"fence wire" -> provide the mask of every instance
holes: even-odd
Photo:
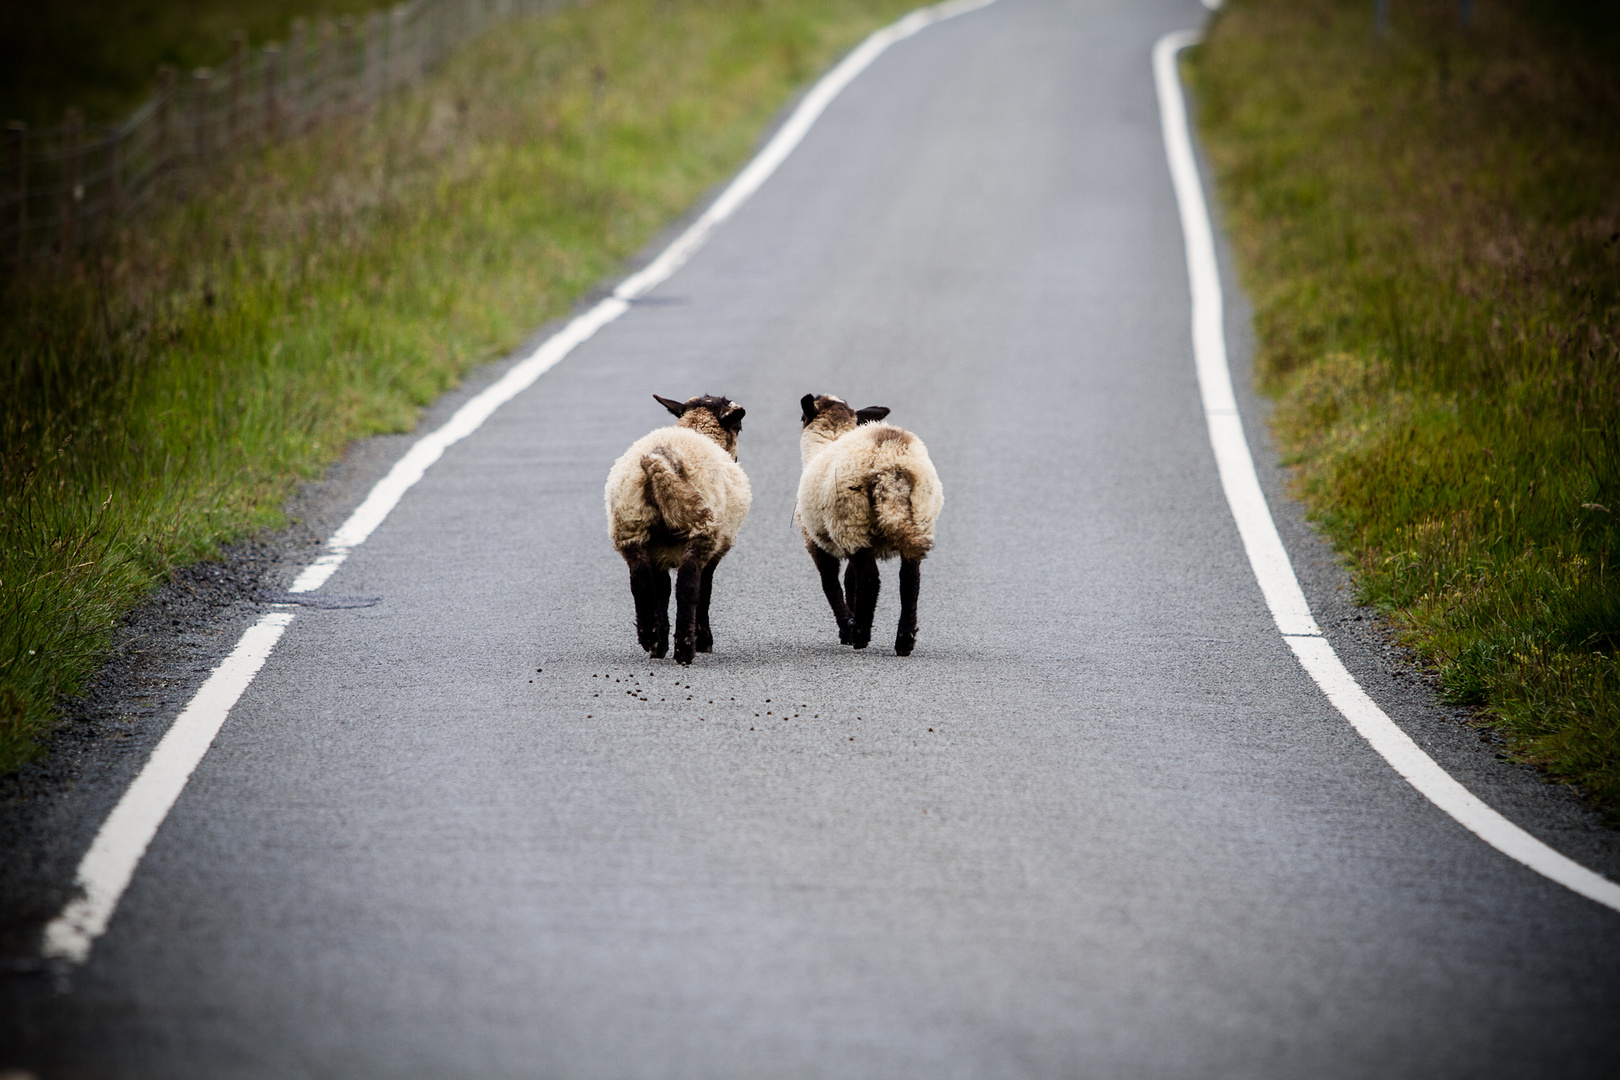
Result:
[[[155,93],[121,122],[91,129],[73,109],[60,126],[32,130],[17,122],[7,124],[0,147],[0,263],[17,266],[44,255],[68,253],[138,218],[159,194],[180,195],[237,151],[308,133],[341,116],[367,113],[392,94],[418,81],[459,44],[504,20],[556,10],[563,0],[411,0],[361,18],[324,19],[312,26],[295,21],[287,41],[250,49],[238,38],[224,66],[180,75],[172,69],[161,70]]]

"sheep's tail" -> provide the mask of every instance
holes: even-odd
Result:
[[[903,558],[916,560],[924,557],[931,548],[932,540],[914,519],[911,497],[915,481],[911,471],[897,465],[874,476],[871,492],[872,506],[877,530],[883,537]]]
[[[698,491],[686,477],[684,467],[661,447],[642,456],[640,462],[645,478],[645,497],[657,510],[668,528],[677,535],[690,536],[707,532],[712,526],[715,517]]]

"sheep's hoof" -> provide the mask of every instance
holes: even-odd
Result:
[[[855,637],[850,644],[857,650],[866,649],[870,643],[870,634],[863,634]]]
[[[648,650],[650,657],[654,659],[662,659],[666,654],[668,649],[667,642],[661,641],[656,641]]]
[[[698,636],[696,651],[702,653],[713,653],[713,641],[712,636],[704,634]]]
[[[673,658],[677,664],[684,666],[690,666],[694,658],[694,650],[689,646],[677,646]]]
[[[902,634],[896,638],[895,648],[896,654],[903,657],[911,654],[915,645],[915,635],[906,635]]]

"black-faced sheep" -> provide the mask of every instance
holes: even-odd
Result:
[[[668,648],[669,569],[677,569],[674,660],[687,666],[698,652],[712,652],[709,611],[714,569],[731,547],[751,504],[749,480],[735,461],[744,408],[721,396],[702,396],[683,403],[653,395],[679,420],[676,425],[657,429],[632,444],[609,471],[605,492],[610,538],[629,566],[639,644],[655,658],[663,658]]]
[[[901,612],[895,647],[898,656],[910,655],[916,640],[920,563],[933,545],[935,525],[944,501],[941,483],[921,440],[903,429],[880,422],[891,410],[875,406],[856,411],[838,397],[805,395],[801,401],[803,426],[801,437],[802,472],[794,518],[820,574],[823,590],[838,622],[841,642],[861,649],[869,644],[880,584],[877,560],[900,556]],[[849,562],[841,590],[837,575],[841,558]]]

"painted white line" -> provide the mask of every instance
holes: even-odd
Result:
[[[1192,333],[1197,374],[1219,475],[1251,565],[1272,616],[1299,661],[1332,704],[1401,776],[1436,806],[1495,849],[1540,874],[1602,905],[1620,912],[1620,886],[1545,845],[1481,801],[1436,763],[1377,706],[1343,665],[1313,619],[1276,528],[1258,481],[1237,410],[1225,347],[1220,279],[1214,253],[1213,233],[1195,161],[1176,61],[1180,50],[1201,40],[1200,32],[1188,29],[1163,36],[1153,47],[1153,68],[1160,105],[1163,137],[1183,228],[1192,298]]]
[[[80,962],[87,958],[94,939],[103,932],[142,855],[228,715],[294,617],[293,611],[275,610],[264,615],[246,631],[230,655],[212,673],[158,743],[145,766],[104,823],[78,867],[78,880],[83,890],[45,929],[43,953],[51,958]]]
[[[889,47],[933,24],[988,6],[996,0],[952,0],[913,12],[869,36],[808,92],[786,122],[702,215],[647,266],[621,283],[611,295],[580,315],[464,405],[440,428],[416,441],[328,541],[324,552],[296,576],[289,592],[311,592],[325,584],[357,546],[364,542],[450,446],[475,432],[489,416],[601,329],[628,311],[632,302],[672,276],[705,242],[714,230],[748,200],[787,158],[838,94]],[[82,964],[107,925],[150,842],[227,717],[294,615],[279,609],[261,617],[197,692],[102,826],[76,871],[79,894],[45,929],[43,953],[54,959]]]
[[[808,92],[792,115],[754,159],[687,231],[644,269],[622,282],[613,295],[628,300],[638,298],[673,274],[706,240],[714,228],[745,202],[783,162],[838,94],[888,48],[933,24],[986,7],[995,0],[949,0],[945,3],[914,11],[889,26],[874,32]]]
[[[995,0],[952,0],[946,3],[912,12],[894,24],[873,33],[808,92],[788,120],[697,220],[641,270],[621,282],[608,297],[578,317],[464,406],[442,427],[415,443],[327,543],[328,552],[305,569],[290,587],[291,592],[313,591],[325,583],[353,549],[365,540],[448,447],[474,432],[495,410],[534,383],[544,373],[599,330],[629,310],[630,304],[669,278],[702,247],[717,226],[734,214],[781,165],[839,93],[889,47],[934,23],[984,7]]]

